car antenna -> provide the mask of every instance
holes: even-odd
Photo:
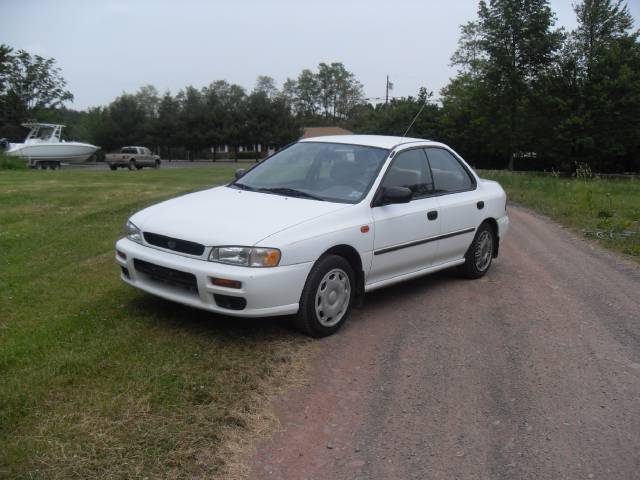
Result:
[[[402,136],[402,138],[406,137],[407,134],[415,122],[422,112],[425,107],[427,103],[426,98],[425,101],[417,114],[416,114],[411,123]]]

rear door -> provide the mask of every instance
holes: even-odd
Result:
[[[373,207],[372,212],[374,223],[374,252],[371,269],[367,279],[367,285],[426,268],[432,264],[436,250],[436,242],[430,240],[440,233],[440,221],[437,210],[437,198],[432,197],[433,184],[425,153],[421,148],[401,151],[395,157],[386,172],[380,187],[399,186],[410,188],[413,193],[413,201],[403,204],[396,204]]]
[[[146,149],[143,147],[137,147],[136,163],[139,165],[146,165],[148,162],[148,157],[146,154]]]
[[[434,193],[438,198],[441,221],[441,231],[434,260],[434,265],[441,264],[460,259],[464,256],[475,235],[475,228],[480,224],[481,209],[474,178],[463,164],[448,150],[438,147],[430,147],[425,149],[428,159],[434,184]]]
[[[143,150],[144,152],[145,164],[149,165],[153,165],[153,157],[152,153],[148,148],[144,147]]]

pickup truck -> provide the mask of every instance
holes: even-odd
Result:
[[[111,170],[115,170],[120,167],[125,167],[131,170],[137,169],[139,170],[145,167],[159,168],[161,161],[159,156],[154,154],[147,147],[133,146],[125,146],[120,149],[119,152],[107,154],[105,157],[105,161]]]

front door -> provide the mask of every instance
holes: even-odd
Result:
[[[413,193],[413,199],[409,203],[385,205],[374,207],[372,212],[374,223],[374,252],[371,269],[366,284],[372,284],[426,268],[432,264],[436,249],[436,242],[430,240],[440,234],[440,223],[437,198],[431,196],[433,184],[425,153],[422,149],[411,149],[398,153],[389,167],[381,184],[381,188],[399,186],[410,188]]]

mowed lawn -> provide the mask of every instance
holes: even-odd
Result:
[[[525,174],[502,171],[480,171],[481,176],[499,181],[507,192],[509,200],[533,209],[573,229],[581,235],[597,241],[601,246],[630,255],[640,263],[640,179],[630,179],[608,180],[597,178],[583,180],[571,178],[560,178],[547,175],[532,173]]]
[[[233,167],[130,171],[0,171],[0,478],[103,478],[196,478],[216,476],[228,468],[229,454],[251,432],[265,427],[259,406],[265,392],[280,385],[297,367],[296,353],[306,341],[278,320],[238,320],[202,312],[152,297],[122,284],[113,257],[113,247],[128,216],[140,208],[166,198],[226,182],[232,177]]]

